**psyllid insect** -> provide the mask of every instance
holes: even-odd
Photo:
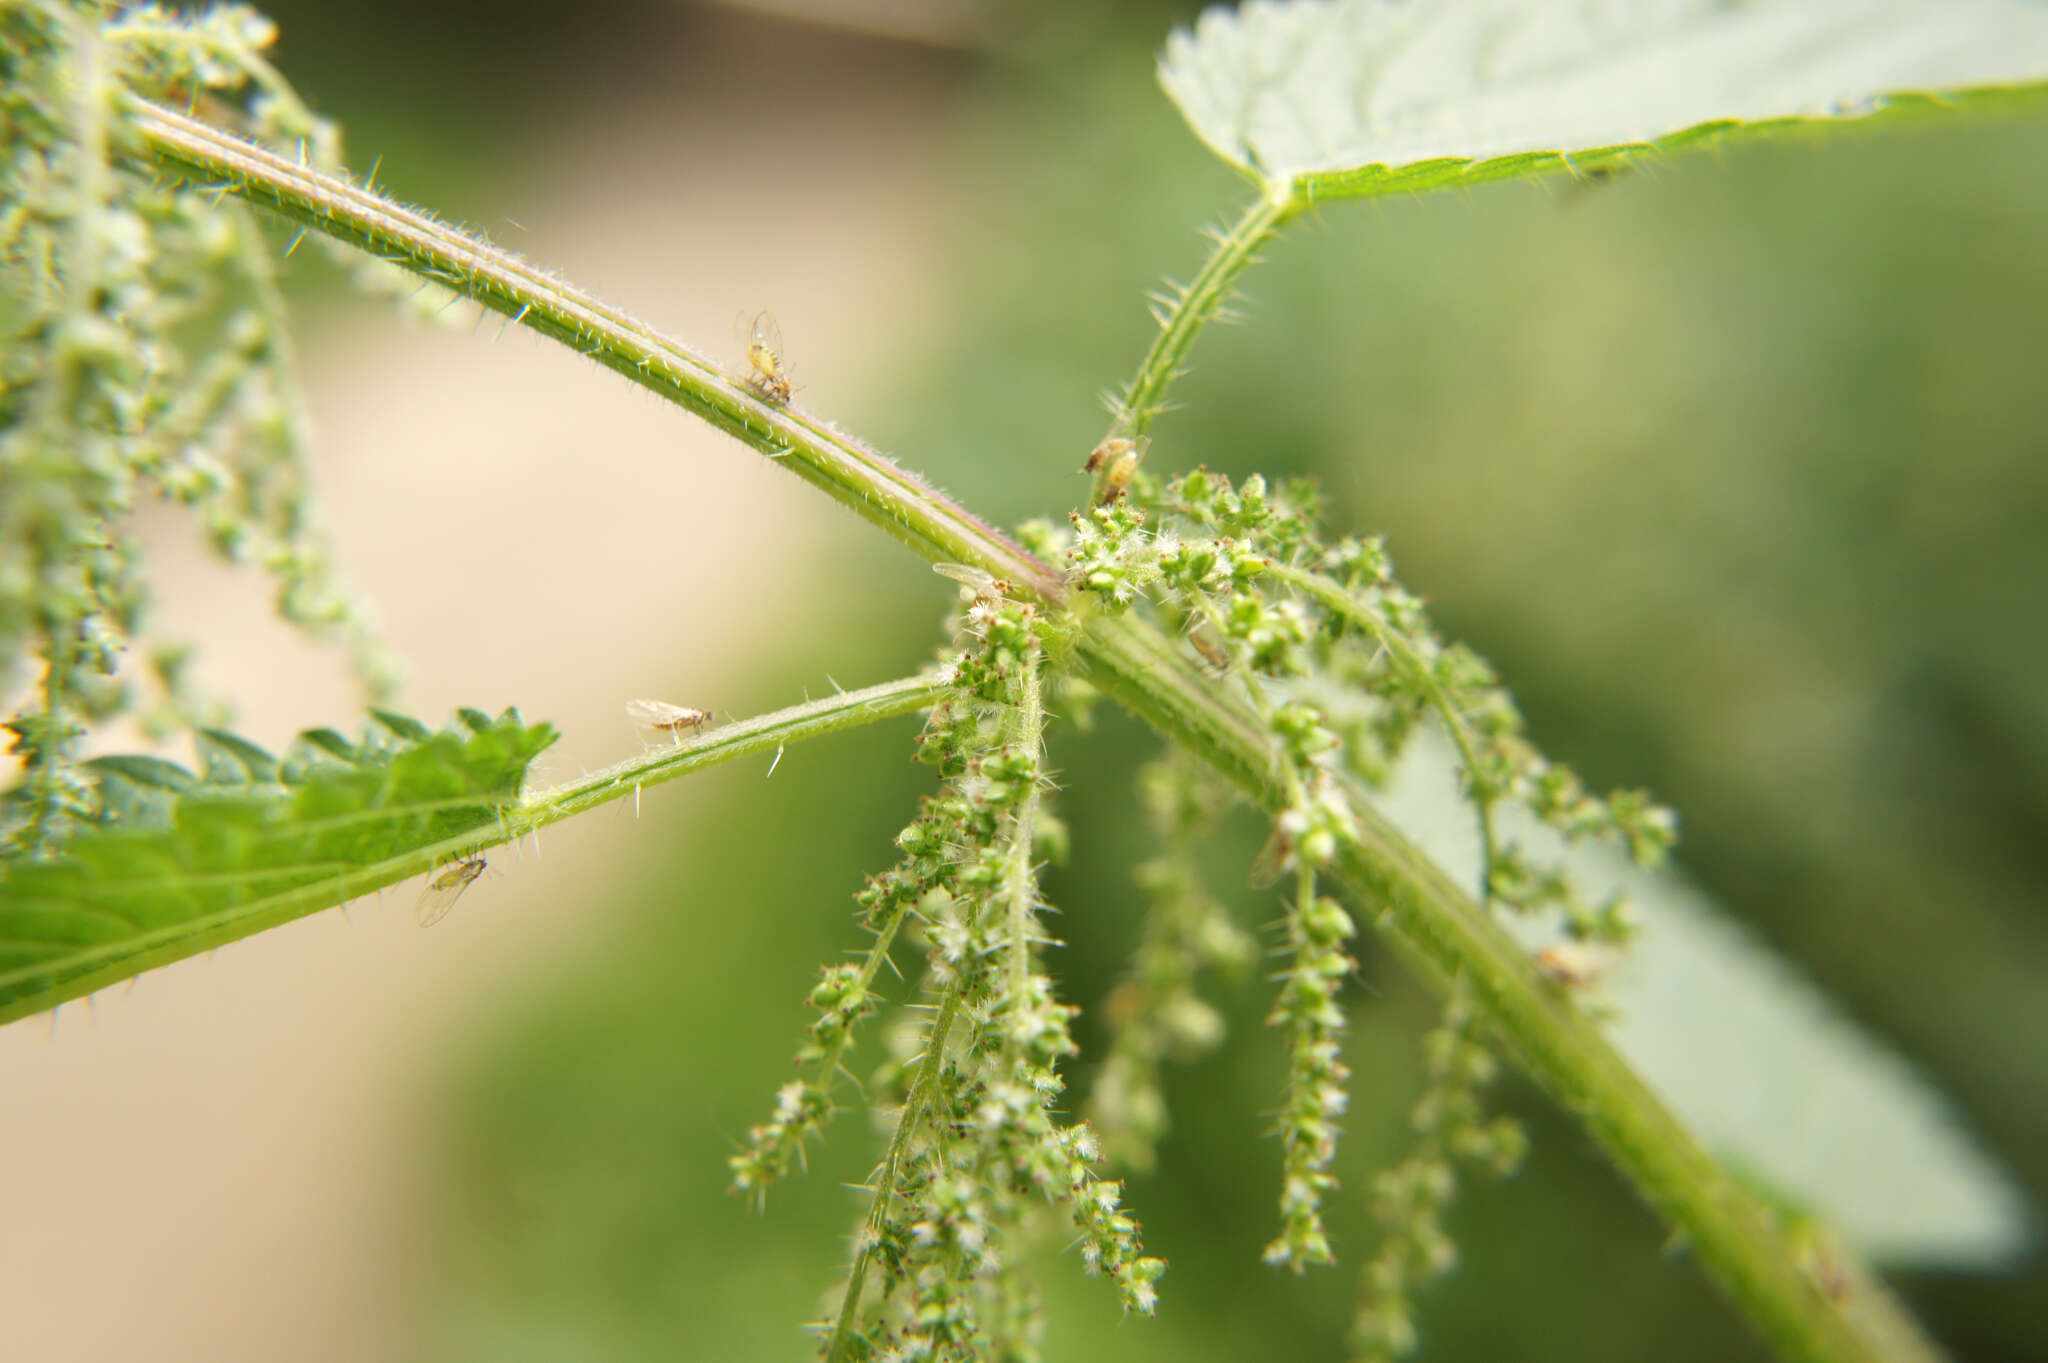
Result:
[[[786,405],[791,401],[792,389],[787,366],[783,358],[783,342],[779,326],[771,312],[763,310],[755,315],[746,337],[746,354],[749,366],[746,382],[762,397],[779,405]]]
[[[1567,989],[1586,989],[1598,984],[1620,959],[1613,948],[1594,942],[1567,941],[1545,947],[1535,953],[1534,960],[1539,971],[1552,982]]]
[[[438,869],[429,876],[415,909],[416,922],[422,928],[431,926],[447,914],[462,894],[486,869],[486,859],[480,855],[472,855]]]
[[[1294,850],[1294,836],[1284,823],[1276,821],[1274,827],[1254,859],[1247,876],[1247,887],[1254,890],[1268,889],[1277,883],[1290,864]]]
[[[667,731],[679,743],[682,728],[687,727],[699,733],[712,717],[710,712],[650,699],[635,699],[626,702],[625,711],[629,719],[643,728]]]
[[[1096,475],[1095,501],[1100,505],[1109,505],[1125,495],[1145,455],[1149,441],[1143,438],[1135,440],[1113,435],[1103,440],[1091,451],[1083,470]]]
[[[1001,596],[1009,590],[1011,584],[1005,579],[999,579],[981,568],[957,563],[936,563],[931,566],[935,573],[948,578],[970,589],[978,600]]]
[[[933,572],[970,588],[978,594],[993,589],[997,580],[985,570],[971,565],[943,562],[931,564]]]
[[[1187,641],[1200,657],[1219,675],[1229,672],[1232,662],[1231,655],[1226,646],[1203,626],[1198,626],[1186,633]]]

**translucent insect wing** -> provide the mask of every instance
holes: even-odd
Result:
[[[445,917],[470,884],[478,878],[485,868],[486,862],[481,857],[464,860],[441,868],[431,874],[416,906],[415,917],[419,927],[430,927]]]
[[[931,568],[935,573],[950,579],[979,593],[986,591],[993,587],[996,581],[992,574],[976,566],[953,563],[934,563]]]
[[[679,737],[678,731],[685,726],[698,730],[712,718],[708,712],[650,699],[637,699],[626,702],[625,711],[630,720],[641,727],[667,731]]]
[[[764,310],[755,316],[747,341],[746,354],[749,370],[744,380],[757,394],[778,405],[788,405],[793,391],[787,366],[782,357],[782,340],[779,326],[771,313]]]
[[[665,729],[684,721],[684,716],[679,708],[664,702],[644,699],[636,699],[625,702],[625,713],[633,723],[647,728]]]
[[[1292,849],[1292,839],[1277,825],[1260,849],[1249,870],[1247,881],[1248,888],[1255,890],[1268,889],[1277,883],[1288,868]]]

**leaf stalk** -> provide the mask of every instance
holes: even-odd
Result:
[[[1257,261],[1259,251],[1302,206],[1289,193],[1262,194],[1229,228],[1216,234],[1211,254],[1189,284],[1173,287],[1163,299],[1164,311],[1159,330],[1133,378],[1121,396],[1118,414],[1108,435],[1136,440],[1147,434],[1155,421],[1167,408],[1166,393],[1179,374],[1198,334],[1225,306],[1244,271]]]

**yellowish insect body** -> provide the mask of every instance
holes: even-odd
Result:
[[[1091,452],[1083,470],[1096,475],[1095,501],[1100,505],[1109,505],[1125,495],[1145,455],[1149,442],[1144,439],[1134,440],[1122,437],[1110,437],[1099,443]]]
[[[440,868],[430,874],[415,909],[416,921],[420,927],[430,927],[446,915],[463,893],[486,869],[486,859],[480,855],[473,855]]]
[[[778,323],[770,312],[763,310],[754,317],[746,342],[746,354],[750,369],[746,382],[761,396],[780,405],[787,405],[791,400],[792,386],[783,356],[783,342]]]

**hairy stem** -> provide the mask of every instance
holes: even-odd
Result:
[[[901,1174],[901,1164],[944,1065],[945,1047],[961,1005],[963,989],[957,978],[950,983],[928,1034],[925,1052],[899,1117],[888,1151],[878,1171],[869,1214],[864,1222],[840,1313],[825,1355],[826,1363],[843,1363],[850,1358],[867,1268],[872,1259],[874,1244],[881,1233]]]
[[[1034,646],[1027,660],[1022,686],[1023,700],[1017,714],[1014,742],[1032,757],[1033,771],[1030,787],[1013,815],[1008,866],[1005,875],[1005,891],[1010,936],[1009,963],[1011,995],[1016,999],[1024,998],[1032,963],[1032,923],[1037,890],[1033,870],[1034,845],[1040,798],[1044,729],[1043,682],[1040,651]]]
[[[1853,1315],[1820,1292],[1757,1200],[1714,1161],[1581,1013],[1541,979],[1520,947],[1356,792],[1351,801],[1361,840],[1341,853],[1335,877],[1365,916],[1439,990],[1466,979],[1491,1031],[1530,1077],[1580,1120],[1650,1205],[1684,1236],[1705,1267],[1782,1357],[1824,1363],[1935,1360],[1941,1355],[1879,1288],[1859,1297]],[[1068,595],[1058,575],[922,481],[816,419],[771,403],[669,340],[470,235],[173,113],[136,101],[136,127],[159,163],[380,254],[571,346],[761,449],[930,560],[970,563],[1010,582],[1013,594],[1057,609]],[[1128,618],[1096,619],[1076,647],[1079,657],[1110,696],[1214,767],[1261,806],[1277,810],[1284,799],[1267,736],[1155,629]],[[1264,239],[1300,205],[1288,199],[1258,205],[1226,239],[1166,326],[1130,392],[1139,405],[1156,407],[1185,352]],[[566,796],[546,822],[576,811]]]
[[[1191,282],[1155,299],[1160,330],[1121,399],[1120,410],[1110,434],[1135,439],[1147,433],[1157,417],[1167,409],[1165,394],[1179,374],[1198,334],[1224,307],[1242,273],[1258,259],[1257,252],[1300,207],[1290,196],[1263,195],[1228,229],[1214,233],[1214,250]]]

